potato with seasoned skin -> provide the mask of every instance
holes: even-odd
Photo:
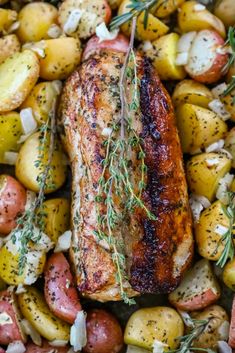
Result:
[[[171,304],[177,308],[184,311],[188,311],[201,310],[209,305],[214,303],[219,299],[220,295],[220,288],[215,276],[213,272],[210,264],[208,260],[203,259],[197,262],[194,266],[186,275],[181,283],[178,288],[173,291],[168,297]]]
[[[83,352],[88,353],[116,353],[120,352],[123,347],[123,335],[121,327],[116,318],[110,313],[104,310],[100,309],[95,309],[88,311],[86,320],[87,338],[87,345],[83,348]]]
[[[11,26],[17,19],[17,12],[9,9],[6,9],[0,8],[0,34],[7,34]]]
[[[7,58],[15,53],[20,51],[20,43],[16,35],[14,34],[10,34],[0,38],[0,64],[2,64]]]
[[[219,19],[223,21],[224,25],[228,28],[230,26],[234,26],[235,22],[235,4],[234,0],[217,0],[214,7],[214,13]]]
[[[4,163],[3,164],[7,163],[7,160],[5,160],[5,152],[16,152],[20,149],[20,145],[18,141],[23,133],[22,123],[21,122],[20,115],[18,112],[12,111],[13,112],[9,112],[0,114],[0,163]]]
[[[222,277],[223,281],[227,287],[228,287],[232,290],[235,291],[235,259],[232,259],[226,264],[223,270],[223,274]]]
[[[18,216],[24,212],[26,201],[26,191],[22,185],[14,178],[9,175],[2,174],[0,177],[0,234],[7,235],[16,225],[16,221]]]
[[[181,104],[186,103],[193,104],[201,107],[208,108],[208,103],[214,99],[212,94],[210,90],[204,85],[196,81],[188,79],[184,80],[179,82],[176,86],[173,93],[172,99],[173,103],[176,107]]]
[[[154,12],[155,15],[160,18],[164,18],[168,16],[177,10],[185,1],[186,0],[159,0],[156,5],[156,9],[154,8],[155,11]]]

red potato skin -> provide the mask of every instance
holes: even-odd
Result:
[[[69,323],[73,324],[76,318],[77,313],[81,310],[81,307],[77,291],[75,287],[74,280],[70,270],[70,266],[63,253],[53,253],[49,258],[46,265],[44,275],[45,273],[45,280],[44,293],[46,301],[48,305],[51,310],[56,316]]]
[[[84,61],[88,59],[91,55],[97,54],[102,50],[108,49],[112,50],[116,52],[122,52],[126,53],[128,49],[129,42],[128,40],[123,34],[119,34],[115,39],[103,41],[99,43],[99,39],[96,35],[90,38],[85,47],[83,54],[82,61]]]
[[[16,217],[24,211],[26,202],[26,192],[23,186],[14,178],[8,175],[0,175],[0,234],[5,235],[9,234],[12,229],[16,226]]]
[[[83,348],[83,352],[88,353],[119,353],[123,346],[123,334],[120,326],[118,322],[114,316],[104,310],[98,309],[93,309],[88,312],[86,321],[87,335],[87,345]]]
[[[203,309],[216,302],[219,298],[211,289],[208,289],[208,290],[200,295],[194,297],[186,301],[187,300],[175,302],[171,302],[171,304],[177,308],[177,309],[185,311],[194,311]]]
[[[25,341],[21,334],[19,326],[17,322],[16,313],[12,303],[14,302],[14,298],[13,294],[9,290],[5,290],[0,292],[0,313],[6,312],[11,318],[12,319],[12,323],[3,325],[0,325],[0,344],[3,345],[7,345],[12,342],[15,341]]]
[[[229,333],[229,339],[228,343],[230,347],[231,346],[234,350],[235,348],[235,297],[234,295],[233,301],[231,313],[231,319]]]
[[[56,349],[56,353],[67,353],[69,349],[69,347],[54,347],[50,346],[48,342],[44,340],[42,346],[40,347],[31,342],[26,345],[26,352],[24,353],[47,353],[52,352],[53,349]],[[0,352],[1,353],[1,350]]]
[[[104,19],[104,21],[107,25],[110,21],[112,16],[112,12],[111,8],[108,3],[109,2],[105,1],[106,13],[106,15]]]
[[[228,56],[227,54],[223,54],[217,53],[216,57],[210,69],[204,72],[200,75],[194,75],[190,72],[187,70],[187,66],[185,66],[185,70],[187,71],[191,78],[192,78],[199,82],[206,84],[215,83],[226,73],[222,71],[224,67],[228,61]],[[209,30],[207,31],[213,32],[213,33],[217,40],[218,47],[222,46],[225,44],[224,39],[215,31]]]

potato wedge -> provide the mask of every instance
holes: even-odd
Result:
[[[69,325],[53,315],[47,305],[43,296],[36,288],[32,287],[27,287],[26,292],[19,295],[18,298],[19,306],[21,311],[24,316],[38,332],[43,337],[50,341],[57,340],[63,340],[68,341],[70,329]]]
[[[37,1],[25,5],[19,12],[18,21],[21,23],[16,33],[22,43],[29,42],[34,42],[50,38],[50,37],[47,33],[51,25],[57,23],[58,11],[56,7],[48,3],[45,3]]]
[[[227,287],[228,287],[232,290],[235,291],[235,259],[231,260],[230,260],[225,266],[223,270],[223,281]]]
[[[42,208],[45,215],[43,218],[44,227],[43,231],[47,234],[54,243],[57,243],[59,236],[65,232],[66,230],[70,229],[70,204],[68,200],[64,198],[54,198],[44,202]]]
[[[196,81],[188,79],[185,79],[177,84],[174,90],[172,98],[173,102],[173,103],[176,107],[180,104],[187,103],[193,104],[201,107],[208,108],[208,103],[214,99],[212,94],[210,90],[204,85]]]
[[[76,66],[80,63],[81,55],[81,48],[79,39],[65,37],[61,37],[61,38],[45,40],[45,57],[40,57],[40,78],[47,80],[60,80],[65,79],[72,73]]]
[[[203,259],[197,262],[191,270],[187,272],[187,273],[183,280],[177,289],[176,289],[170,294],[168,298],[172,305],[181,310],[188,311],[200,310],[215,302],[219,299],[220,295],[220,288],[215,276],[213,272],[210,264],[208,260]]]
[[[21,319],[18,307],[16,298],[14,294],[11,290],[0,291],[0,323],[1,321],[0,328],[0,345],[7,345],[12,342],[18,340],[26,342],[26,337],[21,328],[20,321]]]
[[[186,169],[186,173],[189,187],[190,191],[196,194],[201,195],[206,197],[210,202],[214,200],[217,188],[219,184],[220,179],[224,177],[226,173],[230,172],[231,166],[231,161],[228,156],[224,154],[214,153],[202,153],[202,154],[194,156],[188,161]]]
[[[177,348],[178,344],[177,338],[183,334],[184,330],[184,325],[182,320],[178,313],[173,309],[169,307],[165,307],[159,306],[160,307],[143,308],[138,310],[132,314],[128,321],[125,329],[124,338],[124,342],[127,344],[133,345],[147,349],[151,350],[153,347],[154,340],[157,340],[167,345],[165,350]]]
[[[7,58],[15,53],[20,51],[20,43],[16,35],[14,34],[9,34],[11,35],[7,35],[1,38],[0,39],[0,64],[2,64]]]
[[[200,10],[197,9],[198,3],[199,2],[190,0],[183,3],[178,14],[178,25],[182,33],[193,31],[198,31],[206,29],[212,29],[216,31],[224,38],[226,37],[226,32],[225,27],[222,21],[205,8]]]
[[[155,13],[153,14],[160,18],[164,18],[170,15],[178,9],[185,1],[186,0],[161,0],[157,3]]]
[[[216,352],[218,349],[218,341],[227,341],[229,332],[229,319],[227,314],[225,310],[221,306],[217,305],[213,305],[200,312],[196,312],[191,314],[191,318],[198,320],[206,320],[210,319],[210,320],[204,331],[199,336],[199,337],[194,340],[192,348],[194,347],[206,349],[211,349]]]
[[[224,249],[224,242],[221,241],[222,236],[219,231],[219,228],[224,227],[224,229],[228,229],[230,225],[230,221],[226,214],[224,213],[223,209],[224,205],[220,201],[216,201],[208,208],[203,211],[200,217],[199,221],[195,226],[195,237],[198,249],[199,254],[203,257],[209,260],[217,261],[220,257]]]
[[[9,9],[6,9],[0,8],[0,34],[7,34],[9,29],[10,29],[11,25],[17,20],[17,12]]]
[[[84,1],[76,0],[64,0],[59,8],[59,15],[58,20],[65,33],[68,35],[84,39],[91,37],[95,32],[97,26],[103,22],[109,23],[111,16],[111,10],[106,0],[96,0],[95,2],[88,0],[82,0]],[[70,24],[72,16],[77,16],[78,20],[77,26],[72,25]]]
[[[232,128],[228,133],[225,139],[225,141],[224,148],[231,154],[233,159],[232,160],[232,166],[234,169],[235,165],[235,128]]]
[[[184,153],[189,153],[193,154],[197,151],[202,149],[219,140],[224,138],[226,134],[227,130],[227,126],[225,122],[216,114],[208,109],[191,104],[186,103],[178,106],[176,112],[177,124],[181,141],[182,147]]]
[[[217,0],[214,7],[214,13],[224,24],[227,28],[230,26],[234,26],[235,24],[235,2],[232,0]]]
[[[0,163],[5,163],[5,159],[4,156],[5,152],[11,151],[15,152],[19,151],[20,145],[17,143],[22,133],[23,133],[22,126],[19,113],[15,112],[8,112],[10,113],[6,113],[0,114]]]
[[[39,76],[39,64],[37,56],[30,50],[26,50],[20,53],[16,53],[4,61],[0,66],[0,113],[10,111],[15,109],[19,107],[25,99],[35,84]]]
[[[41,173],[47,163],[48,159],[49,148],[50,142],[50,138],[51,137],[47,136],[46,143],[42,146],[40,139],[42,139],[43,133],[39,132],[36,132],[29,137],[25,142],[21,148],[16,162],[16,167],[15,172],[18,179],[25,187],[35,192],[38,192],[40,188],[38,177]],[[55,140],[55,146],[51,163],[51,171],[48,176],[47,181],[47,185],[45,189],[45,193],[49,193],[54,191],[60,188],[63,184],[65,180],[67,168],[66,164],[66,160],[64,155],[60,144],[58,140]],[[39,150],[40,145],[43,150],[43,155]],[[38,165],[38,160],[40,161],[39,166]]]

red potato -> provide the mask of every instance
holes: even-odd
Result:
[[[99,39],[97,36],[93,36],[87,43],[84,50],[82,60],[86,60],[91,56],[95,54],[100,53],[98,52],[105,49],[109,49],[112,50],[116,52],[127,52],[129,43],[128,39],[122,34],[119,34],[115,39],[111,40],[107,40],[100,42],[99,43]]]
[[[202,259],[196,263],[192,269],[188,272],[181,283],[169,296],[169,300],[173,306],[180,310],[187,311],[201,310],[214,303],[219,299],[220,295],[220,288],[215,276],[213,272],[210,264],[208,260]]]
[[[81,310],[81,307],[78,295],[70,269],[70,266],[63,253],[53,253],[49,258],[46,265],[45,272],[45,280],[44,293],[46,301],[49,307],[54,314],[61,319],[71,324],[73,324],[76,318],[77,312]]]
[[[24,188],[17,180],[12,177],[8,175],[0,175],[0,234],[6,235],[10,233],[10,232],[16,225],[16,220],[17,216],[23,212],[25,207],[26,201],[26,192]]]
[[[123,346],[123,334],[120,326],[118,322],[114,316],[104,310],[98,309],[93,309],[88,312],[86,321],[87,335],[87,343],[83,350],[86,353],[119,353]]]
[[[0,344],[4,345],[8,345],[10,343],[14,341],[21,341],[26,342],[26,337],[22,331],[20,325],[20,317],[17,305],[15,296],[12,291],[6,290],[1,292],[0,293],[0,320],[1,324],[0,325]]]
[[[31,342],[26,345],[26,352],[24,353],[52,353],[52,351],[55,353],[67,353],[69,349],[68,346],[64,347],[52,347],[48,342],[44,340],[42,346],[40,347]],[[0,352],[1,353],[1,350]]]
[[[204,83],[213,83],[217,81],[222,77],[223,73],[223,68],[228,60],[228,55],[222,51],[222,46],[224,45],[224,41],[222,37],[216,32],[212,30],[203,30],[198,32],[192,43],[189,53],[188,63],[185,67],[185,69],[190,76],[197,81]]]
[[[229,333],[229,339],[228,344],[233,348],[235,348],[235,297],[234,295],[233,301],[231,315],[231,319]]]

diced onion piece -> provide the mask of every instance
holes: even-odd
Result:
[[[15,293],[18,295],[26,292],[26,289],[23,284],[19,284],[16,289]]]
[[[117,36],[119,32],[119,29],[117,29],[113,31],[109,31],[105,23],[106,22],[103,22],[97,26],[96,29],[96,34],[99,39],[99,43],[101,43],[103,41],[110,40],[114,40]]]
[[[20,117],[23,130],[26,135],[31,133],[35,131],[37,128],[37,123],[35,119],[34,118],[33,113],[31,108],[25,108],[20,111]]]
[[[18,157],[18,153],[16,152],[14,152],[8,151],[4,153],[4,163],[11,165],[15,165],[16,163],[16,161]]]
[[[54,39],[60,37],[61,33],[62,35],[62,31],[61,29],[58,25],[54,24],[52,24],[48,30],[47,33],[49,37]]]
[[[177,44],[177,52],[179,53],[183,53],[187,52],[188,53],[190,49],[194,39],[196,37],[197,33],[196,31],[193,31],[186,33],[181,36]]]
[[[15,31],[19,28],[20,24],[20,22],[19,21],[15,21],[9,28],[8,30],[8,34],[9,34]]]
[[[77,314],[75,321],[71,328],[70,333],[70,343],[74,350],[76,352],[80,350],[85,346],[87,342],[86,323],[86,313],[83,311],[79,311]]]
[[[218,331],[218,332],[220,335],[221,340],[223,340],[227,341],[229,337],[229,326],[230,326],[228,321],[223,321],[221,325],[219,326]]]
[[[48,344],[54,347],[63,347],[67,345],[68,341],[66,340],[55,340],[47,342],[50,343]]]
[[[211,90],[212,94],[214,97],[214,98],[218,99],[224,92],[227,88],[227,84],[225,82],[223,83],[222,83],[216,86]]]
[[[218,99],[213,99],[208,105],[209,108],[214,112],[219,115],[221,119],[225,121],[231,118],[231,116],[229,112],[226,109],[223,103]]]
[[[58,238],[58,241],[54,250],[54,252],[61,252],[66,251],[70,248],[71,242],[72,232],[69,230],[65,232]]]
[[[228,191],[232,183],[234,176],[233,174],[227,173],[224,177],[220,179],[218,188],[216,194],[216,198],[218,199],[225,204],[228,204],[229,199],[228,196]]]
[[[7,324],[12,324],[13,322],[11,316],[6,312],[1,312],[0,315],[0,326],[3,326]]]
[[[35,43],[34,42],[30,42],[26,43],[21,47],[24,49],[29,49],[33,51],[40,56],[40,57],[45,58],[45,54],[46,42],[43,40],[40,41]]]
[[[145,52],[152,50],[153,50],[153,46],[151,42],[149,41],[144,41],[142,46],[142,50]]]
[[[230,347],[226,341],[218,341],[218,349],[219,353],[232,353],[232,348]]]
[[[102,136],[107,136],[107,137],[111,135],[112,131],[113,131],[112,128],[106,127],[108,128],[104,128],[102,131]]]
[[[205,152],[209,153],[212,152],[218,152],[223,148],[224,144],[224,140],[222,139],[219,140],[213,143],[205,148]]]
[[[188,63],[189,53],[187,52],[180,52],[182,53],[178,53],[176,58],[175,63],[177,66],[186,65]]]
[[[209,200],[204,196],[195,194],[192,194],[195,200],[201,203],[203,207],[203,208],[207,208],[211,206],[211,204]]]
[[[21,321],[21,325],[22,329],[26,335],[29,335],[35,345],[41,346],[42,342],[41,336],[39,334],[34,328],[28,320],[24,319],[22,320]]]
[[[217,224],[214,230],[216,234],[217,233],[219,235],[223,236],[229,229],[226,227],[220,224]]]
[[[163,353],[165,349],[165,348],[169,348],[168,345],[160,341],[155,339],[153,343],[153,353]]]
[[[193,11],[197,11],[196,12],[205,10],[207,8],[205,6],[199,3],[198,3],[196,4],[195,4],[193,9],[195,10]]]
[[[219,164],[219,159],[217,158],[207,158],[205,161],[208,167],[212,167]]]
[[[75,32],[78,26],[82,16],[84,14],[84,10],[77,9],[73,9],[69,15],[68,18],[63,27],[64,32],[69,35]]]
[[[10,343],[7,348],[6,353],[23,353],[27,350],[26,349],[24,345],[21,341],[15,341],[11,343]]]
[[[195,222],[198,222],[200,217],[200,215],[203,209],[203,207],[201,203],[193,198],[192,199],[191,196],[189,201],[193,216]]]
[[[149,353],[149,351],[144,349],[144,348],[139,347],[131,345],[128,345],[127,348],[126,353]]]
[[[188,327],[193,327],[194,325],[193,321],[188,313],[184,311],[178,310],[179,313],[184,322],[184,324]]]

